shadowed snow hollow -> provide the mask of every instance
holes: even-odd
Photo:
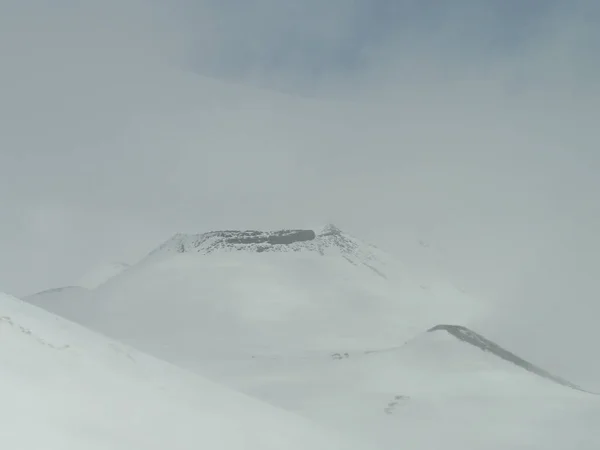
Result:
[[[0,368],[0,420],[1,424],[0,437],[5,448],[25,450],[103,449],[108,450],[162,450],[221,449],[225,450],[346,449],[349,445],[305,420],[224,388],[104,338],[16,299],[0,293],[0,357],[2,361]]]
[[[140,262],[97,288],[83,301],[35,303],[52,311],[168,360],[184,366],[209,358],[354,349],[366,349],[395,345],[438,323],[448,321],[465,323],[479,310],[476,303],[448,285],[416,279],[408,270],[384,252],[329,225],[319,230],[292,230],[272,232],[246,231],[223,231],[194,235],[176,235]]]

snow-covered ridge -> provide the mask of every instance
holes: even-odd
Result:
[[[541,378],[555,384],[558,388],[565,387],[587,394],[600,395],[600,393],[589,391],[563,378],[551,373],[520,357],[480,334],[465,326],[444,324],[440,324],[416,335],[411,339],[399,346],[384,349],[370,350],[363,353],[335,353],[330,355],[332,359],[344,359],[363,356],[373,357],[380,357],[386,355],[393,360],[395,364],[399,364],[406,369],[417,367],[426,372],[432,371],[437,377],[452,372],[460,373],[462,377],[472,376],[482,369],[490,371],[502,372],[508,374],[527,377],[532,380]]]
[[[366,243],[342,231],[334,225],[330,224],[316,230],[302,229],[291,229],[271,231],[247,230],[232,230],[214,231],[198,234],[186,234],[178,233],[155,250],[148,257],[171,253],[198,253],[207,255],[217,253],[242,251],[254,253],[273,252],[310,252],[317,253],[323,256],[338,255],[344,257],[350,264],[367,266],[381,276],[385,277],[386,256],[374,246]]]
[[[436,333],[445,332],[454,337],[460,341],[473,346],[485,352],[488,352],[527,371],[561,385],[584,392],[595,394],[584,389],[562,378],[552,374],[507,350],[476,332],[466,327],[457,325],[450,325],[440,324],[428,330],[429,333]]]
[[[40,305],[45,302],[52,301],[59,301],[69,296],[74,298],[78,296],[82,298],[91,291],[104,284],[111,279],[121,274],[131,267],[129,264],[119,262],[101,265],[85,273],[75,284],[49,289],[22,297],[31,303]]]

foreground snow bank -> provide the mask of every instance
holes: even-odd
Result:
[[[4,294],[0,294],[0,424],[0,437],[5,448],[58,450],[81,449],[173,450],[184,449],[328,449],[349,449],[348,445],[309,422],[202,379],[104,338],[85,329]]]

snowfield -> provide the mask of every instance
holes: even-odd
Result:
[[[467,329],[453,336],[450,324],[473,326],[486,307],[439,278],[415,271],[379,250],[330,225],[319,230],[245,231],[230,231],[174,236],[138,263],[81,296],[39,294],[26,300],[141,350],[350,438],[354,442],[369,442],[368,448],[426,450],[442,448],[449,450],[562,450],[566,448],[593,450],[600,449],[600,397],[573,389],[556,374],[550,374]],[[480,348],[472,342],[487,343]]]
[[[490,353],[464,343],[444,332],[424,333],[395,348],[369,352],[341,352],[330,354],[290,355],[229,361],[215,360],[210,368],[203,361],[197,369],[241,391],[307,417],[351,436],[376,442],[384,449],[396,449],[400,442],[412,449],[425,450],[440,448],[461,450],[540,449],[549,450],[571,448],[590,450],[600,448],[600,435],[597,431],[600,420],[600,397],[576,391],[535,375]]]
[[[332,226],[325,226],[312,240],[278,244],[268,243],[270,233],[255,234],[248,238],[250,232],[225,232],[200,235],[176,235],[140,262],[79,298],[50,298],[42,293],[24,299],[39,306],[179,365],[207,358],[353,349],[365,350],[396,345],[443,321],[467,323],[484,308],[481,303],[464,295],[447,283],[418,277],[382,251],[344,233]]]
[[[348,449],[350,444],[303,419],[212,383],[98,335],[9,296],[0,293],[0,397],[0,437],[4,448],[24,450],[76,450],[224,449]]]

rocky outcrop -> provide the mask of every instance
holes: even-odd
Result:
[[[220,233],[226,243],[233,244],[262,244],[267,243],[273,245],[288,245],[297,242],[302,242],[314,240],[316,237],[316,233],[312,230],[283,230],[272,232],[250,231],[234,231],[222,232]]]

